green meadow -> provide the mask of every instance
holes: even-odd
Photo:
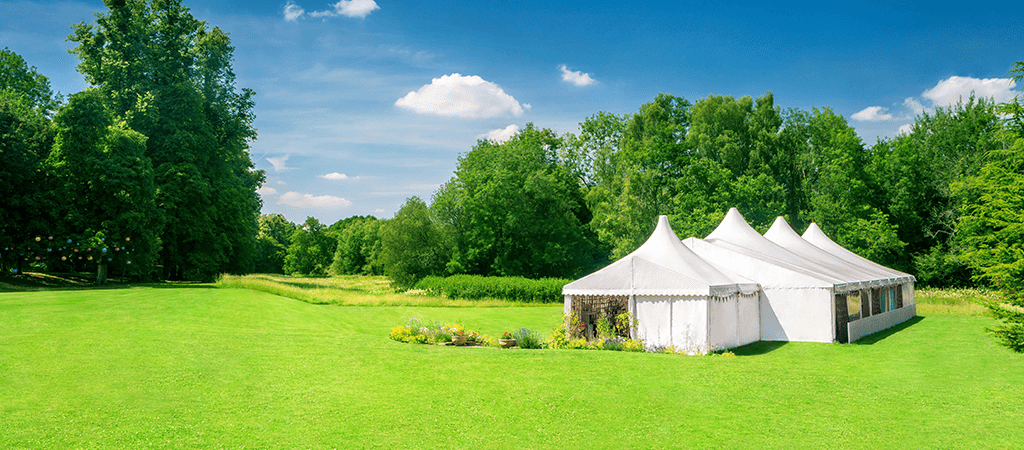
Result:
[[[525,306],[499,302],[441,305],[447,300],[389,292],[371,279],[349,281],[353,306],[344,306],[344,285],[322,288],[341,301],[310,302],[246,288],[199,285],[133,287],[87,290],[50,290],[0,293],[0,448],[656,448],[1019,448],[1024,438],[1024,357],[999,346],[983,330],[996,322],[968,308],[977,294],[919,290],[919,318],[853,344],[759,343],[735,350],[736,357],[703,357],[603,351],[460,348],[399,343],[388,338],[388,330],[412,317],[457,323],[492,336],[526,326],[547,335],[561,321],[561,305]]]

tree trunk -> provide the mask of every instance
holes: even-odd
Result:
[[[107,264],[103,263],[99,263],[97,267],[97,285],[104,285],[107,280]]]

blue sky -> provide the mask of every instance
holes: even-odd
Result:
[[[772,90],[777,105],[805,109],[827,106],[847,118],[867,144],[898,134],[917,112],[947,105],[972,91],[1006,101],[1022,89],[1003,79],[1013,62],[1024,60],[1024,7],[1021,2],[946,3],[936,2],[768,2],[476,1],[302,0],[184,1],[195,16],[230,33],[235,48],[236,85],[256,90],[256,126],[260,132],[250,151],[257,168],[267,170],[267,183],[261,191],[265,213],[280,212],[296,223],[311,215],[328,224],[351,215],[390,217],[410,195],[426,199],[453,174],[458,158],[483,137],[498,139],[530,122],[563,133],[577,131],[577,124],[598,111],[629,114],[662,91],[694,101],[712,94],[756,97]],[[106,10],[101,1],[47,2],[0,1],[0,41],[50,79],[54,89],[68,95],[86,88],[66,41],[72,23],[92,22],[94,13]]]

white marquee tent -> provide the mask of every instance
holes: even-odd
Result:
[[[644,339],[649,347],[674,346],[692,353],[707,351],[714,348],[730,348],[759,340],[758,285],[750,280],[725,272],[704,261],[683,245],[671,228],[666,216],[661,216],[654,232],[642,246],[625,257],[598,271],[566,285],[563,289],[566,315],[575,313],[587,328],[587,334],[592,337],[594,323],[600,315],[608,316],[610,311],[628,310],[636,319],[635,336]]]
[[[764,237],[751,228],[734,207],[706,239],[691,238],[681,241],[674,235],[665,216],[661,216],[655,232],[638,250],[599,271],[564,286],[566,314],[574,313],[588,324],[611,311],[629,310],[637,320],[635,336],[644,339],[649,347],[677,346],[692,353],[739,346],[758,340],[829,342],[850,342],[902,322],[916,315],[912,276],[866,260],[833,242],[813,223],[801,238],[780,216]]]

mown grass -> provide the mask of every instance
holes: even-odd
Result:
[[[561,306],[456,308],[417,306],[368,307],[315,305],[260,292],[207,286],[0,293],[0,448],[418,448],[422,447],[463,448],[734,448],[1019,448],[1024,432],[1024,356],[999,347],[982,329],[994,322],[987,317],[930,314],[853,344],[759,343],[738,349],[734,358],[592,351],[471,349],[404,344],[387,339],[389,328],[413,316],[463,324],[492,335],[524,326],[546,332],[560,321]]]
[[[263,274],[243,275],[245,276],[222,275],[216,283],[217,287],[250,289],[304,301],[308,303],[351,306],[434,306],[457,307],[527,306],[533,304],[497,299],[453,299],[427,294],[421,291],[397,292],[390,287],[390,280],[382,276],[369,276],[353,275],[318,278]]]

